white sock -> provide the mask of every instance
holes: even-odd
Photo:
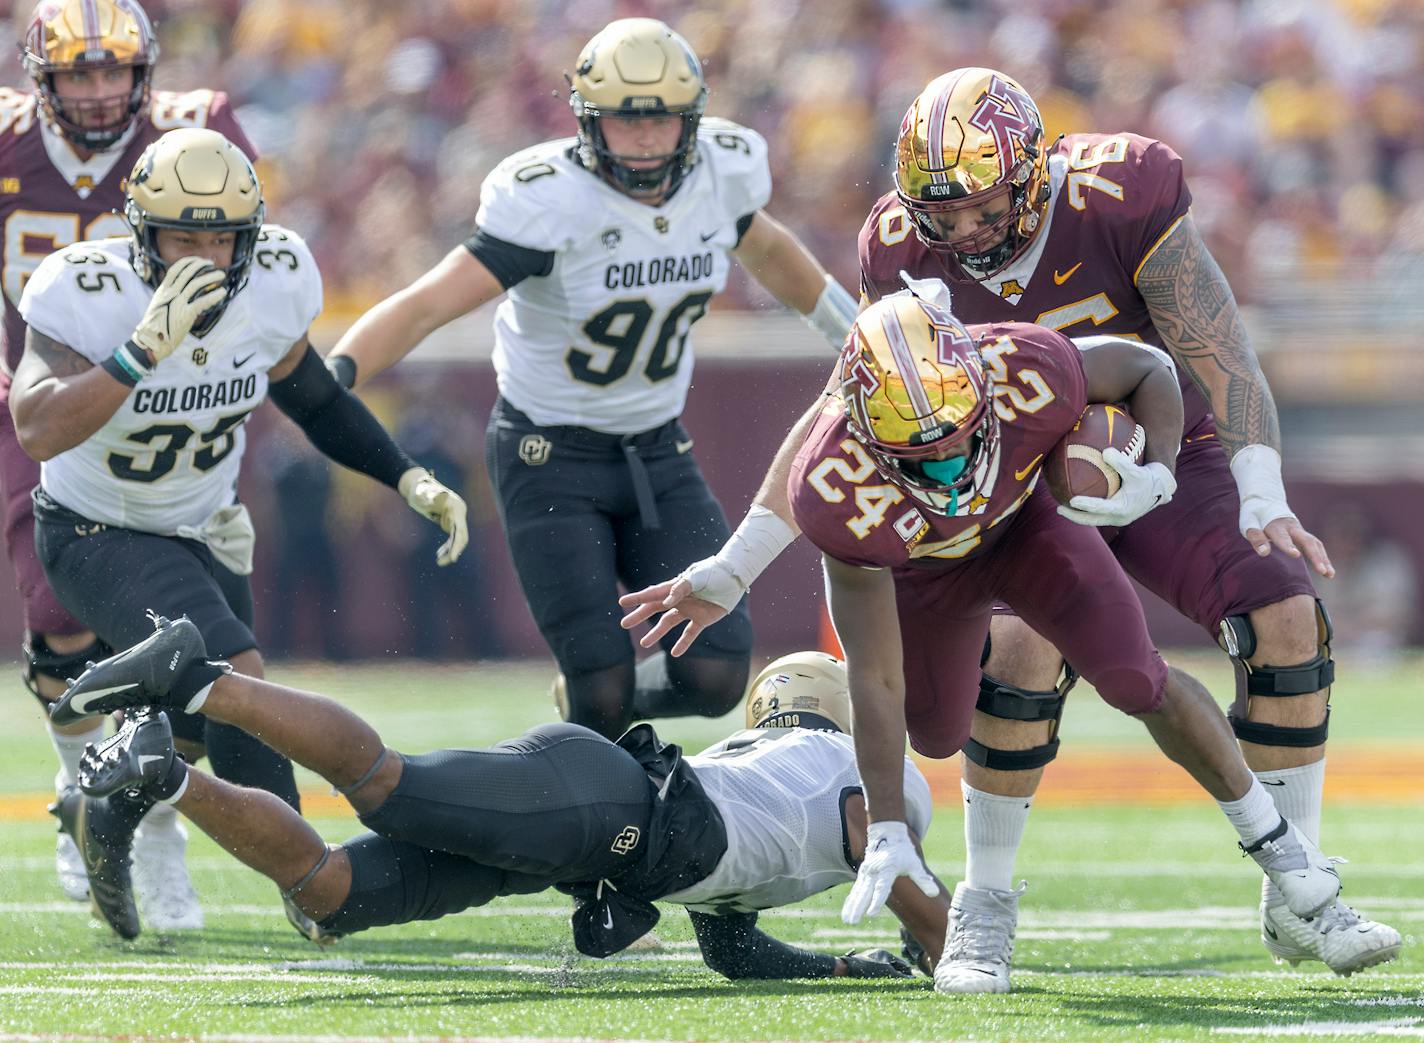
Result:
[[[135,835],[136,839],[141,835],[145,836],[152,836],[157,833],[176,829],[179,815],[176,809],[170,803],[159,801],[145,814],[136,831]]]
[[[1236,829],[1243,845],[1249,847],[1277,828],[1282,817],[1272,802],[1271,797],[1259,780],[1253,777],[1250,789],[1241,799],[1226,802],[1218,801],[1220,807]]]
[[[965,883],[973,889],[1013,890],[1012,876],[1016,857],[1033,800],[1033,796],[1021,797],[1003,796],[979,791],[961,779],[961,787],[965,808],[966,868]]]
[[[1256,776],[1266,788],[1279,814],[1295,825],[1300,832],[1314,843],[1319,844],[1322,797],[1325,774],[1325,759],[1298,767],[1256,772]]]
[[[77,781],[78,766],[86,745],[90,743],[98,744],[104,738],[104,720],[100,717],[90,730],[82,733],[70,734],[61,733],[47,726],[51,742],[58,756],[60,767],[56,780],[56,788],[75,785]]]

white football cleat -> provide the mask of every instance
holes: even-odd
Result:
[[[186,865],[187,833],[173,807],[157,803],[146,815],[134,835],[132,869],[135,897],[143,924],[157,932],[201,929],[204,925],[204,915],[198,897],[192,887]]]
[[[1340,891],[1340,879],[1332,861],[1323,854],[1319,848],[1283,817],[1278,827],[1251,846],[1240,845],[1242,850],[1253,858],[1276,887],[1291,912],[1302,919],[1310,918],[1324,911],[1334,903]]]
[[[1348,976],[1359,970],[1396,959],[1401,949],[1402,941],[1400,933],[1390,926],[1363,918],[1339,898],[1322,913],[1312,919],[1302,919],[1291,913],[1284,900],[1267,881],[1264,885],[1261,909],[1261,940],[1275,959],[1295,966],[1303,961],[1321,961],[1338,975]]]
[[[1018,900],[1027,888],[1023,881],[1016,891],[971,888],[961,881],[955,889],[948,918],[945,948],[934,972],[934,990],[939,993],[1006,993],[1010,991],[1010,972],[1018,912]]]

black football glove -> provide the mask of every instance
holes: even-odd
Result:
[[[912,967],[902,959],[887,950],[877,948],[856,950],[843,954],[840,958],[846,966],[846,976],[853,978],[900,978],[912,976]]]

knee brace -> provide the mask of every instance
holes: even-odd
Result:
[[[51,702],[39,692],[38,676],[46,676],[65,683],[79,676],[86,669],[89,662],[96,662],[112,655],[112,650],[103,642],[96,638],[86,647],[71,653],[57,653],[50,648],[41,634],[27,633],[22,648],[25,664],[22,677],[27,689],[36,697],[47,712]]]
[[[1330,648],[1333,626],[1323,602],[1315,599],[1318,654],[1307,662],[1291,666],[1252,666],[1249,662],[1259,643],[1248,614],[1227,617],[1220,623],[1218,642],[1232,660],[1237,682],[1235,700],[1227,717],[1238,739],[1266,746],[1305,748],[1325,744],[1328,734],[1329,706],[1321,724],[1311,727],[1295,728],[1255,722],[1248,719],[1250,700],[1254,697],[1295,697],[1329,689],[1334,679],[1335,667]]]
[[[1000,750],[987,747],[972,738],[966,741],[962,751],[967,758],[985,768],[1004,771],[1021,771],[1043,767],[1055,758],[1059,747],[1058,728],[1067,695],[1078,679],[1078,673],[1065,661],[1063,675],[1056,689],[1044,692],[1027,691],[982,674],[976,708],[981,712],[1000,719],[1029,722],[1052,721],[1049,741],[1042,745],[1022,750]]]

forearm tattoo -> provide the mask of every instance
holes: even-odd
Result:
[[[1223,274],[1188,215],[1142,266],[1137,278],[1137,286],[1166,345],[1208,401],[1215,417],[1217,434],[1229,458],[1245,445],[1259,443],[1280,449],[1279,420],[1272,396],[1251,345],[1235,298]]]

